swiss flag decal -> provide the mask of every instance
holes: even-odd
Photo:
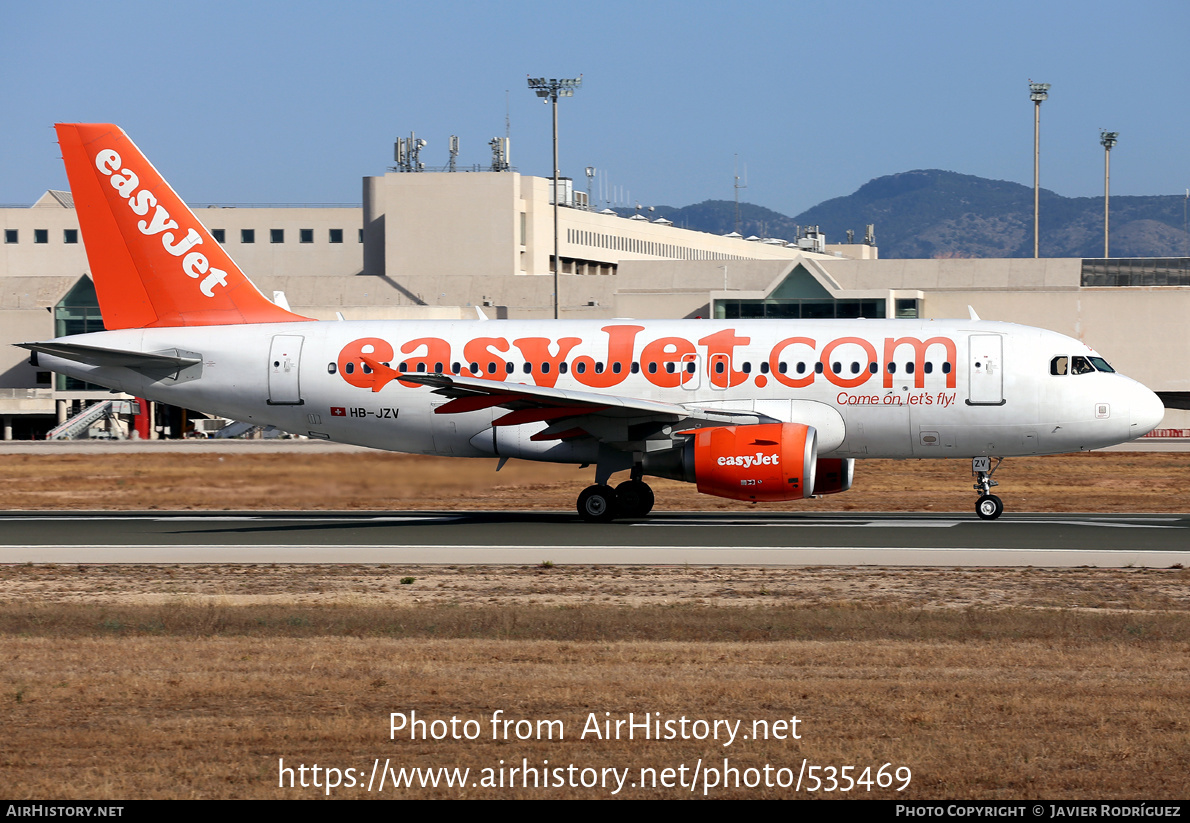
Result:
[[[332,407],[330,409],[332,417],[346,417],[346,411],[345,407]]]

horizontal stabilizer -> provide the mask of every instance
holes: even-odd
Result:
[[[29,350],[98,367],[126,367],[142,371],[173,372],[195,365],[202,361],[199,357],[110,349],[86,345],[51,342],[49,343],[21,343],[15,345]]]

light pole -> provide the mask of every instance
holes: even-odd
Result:
[[[1104,258],[1109,258],[1109,212],[1110,152],[1118,141],[1118,132],[1109,132],[1101,129],[1100,141],[1105,150],[1105,202],[1104,225]]]
[[[559,245],[559,182],[557,102],[559,97],[571,97],[576,89],[581,88],[582,82],[582,75],[574,79],[564,79],[528,78],[528,87],[546,102],[551,102],[553,110],[553,185],[554,245],[553,265],[554,277],[554,318],[559,319],[559,272],[560,268]]]
[[[1039,258],[1039,137],[1040,107],[1042,102],[1047,99],[1050,84],[1040,83],[1034,83],[1030,80],[1029,86],[1030,90],[1030,98],[1035,105],[1034,153],[1034,258]]]

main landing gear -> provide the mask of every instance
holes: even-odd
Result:
[[[588,522],[608,522],[618,517],[641,518],[645,516],[652,510],[655,500],[654,492],[638,475],[620,484],[614,488],[606,484],[596,484],[585,489],[580,495],[577,502],[578,515]]]
[[[973,487],[980,495],[976,503],[975,510],[980,519],[993,520],[999,517],[1004,511],[1003,501],[997,496],[991,493],[991,488],[999,483],[990,478],[1000,466],[1004,458],[996,458],[996,465],[991,467],[991,457],[975,457],[972,461],[972,471],[977,480]]]

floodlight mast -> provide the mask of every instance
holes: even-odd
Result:
[[[545,102],[552,103],[553,127],[553,190],[554,244],[553,266],[554,276],[554,318],[559,319],[559,275],[560,267],[559,244],[559,176],[557,103],[559,97],[572,97],[576,89],[581,88],[582,82],[582,74],[578,78],[564,79],[528,78],[528,87]]]
[[[1039,137],[1040,107],[1042,102],[1047,99],[1051,84],[1041,83],[1034,83],[1030,80],[1029,84],[1030,92],[1030,98],[1035,105],[1034,153],[1034,258],[1039,258]]]
[[[1100,141],[1105,150],[1105,201],[1104,224],[1104,258],[1109,258],[1109,213],[1110,151],[1117,144],[1119,133],[1101,130]]]

